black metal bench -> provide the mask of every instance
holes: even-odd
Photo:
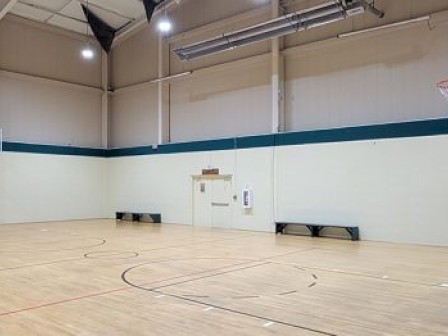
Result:
[[[359,227],[355,226],[328,225],[324,224],[297,223],[285,222],[276,222],[276,234],[284,234],[288,225],[305,226],[309,229],[312,237],[319,237],[322,229],[327,228],[338,228],[345,229],[350,235],[352,241],[359,241]]]
[[[120,211],[121,212],[116,212],[116,220],[125,220],[125,218],[129,216],[133,222],[134,221],[140,222],[145,216],[149,217],[152,223],[161,223],[161,214],[142,213],[138,212]]]

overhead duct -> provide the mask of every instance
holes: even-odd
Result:
[[[233,32],[207,40],[190,45],[174,49],[173,52],[182,60],[189,60],[213,54],[227,50],[265,40],[270,38],[282,36],[296,32],[305,30],[342,20],[346,18],[365,13],[366,10],[380,17],[384,14],[363,0],[334,0],[325,4],[289,14],[283,16],[257,25]]]

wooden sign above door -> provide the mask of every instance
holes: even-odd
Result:
[[[219,175],[219,168],[212,168],[210,169],[202,169],[202,175]]]

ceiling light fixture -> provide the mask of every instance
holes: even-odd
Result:
[[[82,49],[81,54],[84,59],[92,59],[94,56],[94,52],[90,45],[86,45],[84,49]]]
[[[158,23],[158,30],[162,33],[167,33],[171,31],[172,27],[171,21],[170,21],[166,11],[166,2],[164,2],[164,7],[162,16]]]
[[[207,40],[190,45],[174,49],[173,52],[182,60],[189,60],[213,54],[238,47],[269,39],[274,37],[278,37],[328,24],[361,14],[367,11],[381,18],[384,14],[380,11],[364,0],[334,0],[327,3],[300,11],[285,15],[275,19],[247,28],[229,33]]]
[[[81,55],[84,59],[89,60],[93,59],[95,55],[94,51],[89,42],[89,37],[88,28],[89,26],[88,19],[86,16],[86,43],[84,47],[81,51]],[[87,0],[86,3],[87,12],[89,13],[88,10],[89,5],[89,1]]]
[[[171,23],[168,19],[167,17],[163,17],[159,22],[158,24],[158,28],[160,32],[165,33],[169,32],[170,31],[172,27]]]

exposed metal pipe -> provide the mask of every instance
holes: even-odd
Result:
[[[219,36],[214,38],[190,45],[178,48],[173,50],[176,55],[182,60],[188,60],[235,48],[236,47],[246,45],[271,38],[282,36],[299,31],[301,31],[344,19],[348,17],[354,16],[365,12],[364,4],[357,0],[352,2],[331,1],[325,4],[283,16],[260,24]]]

